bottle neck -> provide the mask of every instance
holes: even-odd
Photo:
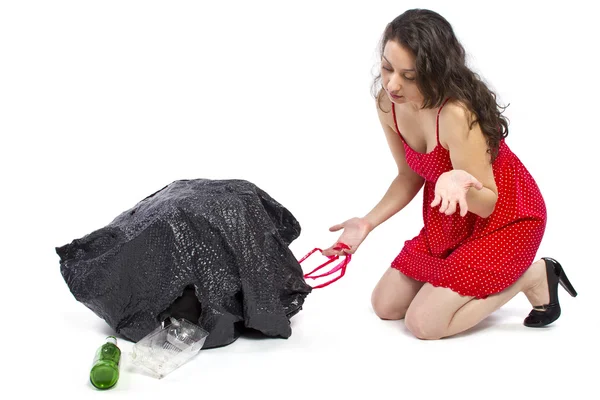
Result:
[[[115,346],[117,345],[117,341],[116,337],[112,336],[108,336],[106,339],[106,343],[111,343],[115,345]]]

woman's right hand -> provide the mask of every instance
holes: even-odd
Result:
[[[336,255],[353,254],[371,231],[373,229],[368,221],[363,218],[352,218],[342,223],[334,225],[328,229],[333,232],[343,229],[343,232],[335,244],[328,248],[321,253],[326,256]],[[346,244],[349,248],[348,250],[337,246],[341,243]]]

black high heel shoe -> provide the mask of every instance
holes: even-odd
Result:
[[[546,265],[546,270],[550,300],[548,304],[534,307],[528,316],[524,321],[524,325],[528,327],[543,327],[557,320],[561,314],[561,310],[558,298],[558,283],[573,297],[577,297],[577,293],[568,279],[561,265],[554,259],[547,257],[543,257]]]

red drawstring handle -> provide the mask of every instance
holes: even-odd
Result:
[[[329,281],[319,285],[313,287],[314,289],[319,288],[325,287],[338,280],[345,275],[346,268],[348,264],[351,260],[351,254],[345,253],[344,259],[340,262],[328,272],[318,275],[312,275],[317,271],[338,259],[339,259],[339,255],[326,256],[330,259],[327,261],[320,265],[310,272],[304,275],[304,279],[315,279],[330,275],[340,270],[341,270],[341,275]],[[298,261],[301,263],[305,260],[311,255],[317,251],[323,252],[320,248],[315,248],[306,255]],[[346,249],[350,247],[343,243],[338,243],[336,247],[332,248],[335,250]]]

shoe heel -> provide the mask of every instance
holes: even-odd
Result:
[[[558,281],[563,288],[567,291],[567,293],[573,297],[577,297],[577,293],[573,286],[566,275],[564,271],[564,270],[559,262],[553,259],[552,260],[556,266],[557,267],[555,271],[558,277]]]
[[[559,282],[563,288],[567,291],[567,293],[573,297],[577,297],[577,293],[565,274],[564,275],[564,271],[563,270],[561,274],[559,277]]]

